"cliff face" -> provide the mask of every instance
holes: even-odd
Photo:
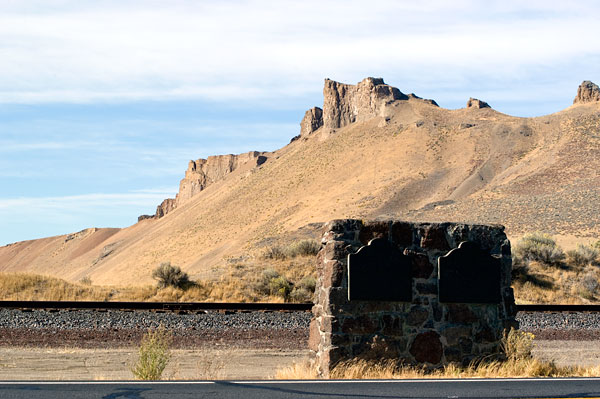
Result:
[[[577,94],[573,102],[575,104],[595,102],[600,101],[600,90],[599,86],[590,81],[583,81],[581,85],[578,88]]]
[[[369,77],[360,82],[356,85],[345,84],[326,79],[323,92],[324,97],[323,116],[323,126],[330,128],[340,128],[356,121],[366,120],[379,115],[384,106],[396,100],[406,100],[409,98],[398,89],[384,83],[383,79]]]
[[[300,124],[301,126],[300,136],[304,137],[305,136],[311,133],[319,128],[323,125],[323,112],[321,108],[317,107],[314,107],[306,111],[305,115]]]
[[[191,160],[185,173],[185,177],[180,181],[179,191],[175,198],[165,199],[157,208],[155,217],[160,218],[184,203],[203,190],[209,185],[223,179],[228,175],[243,165],[258,166],[264,163],[268,159],[260,152],[255,151],[237,155],[230,154],[226,155],[210,156],[206,159]]]

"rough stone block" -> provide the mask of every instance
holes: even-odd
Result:
[[[392,241],[402,248],[410,247],[413,245],[414,229],[410,223],[406,222],[393,222],[391,230]]]
[[[425,249],[449,250],[450,248],[447,240],[446,233],[446,226],[443,224],[433,224],[429,225],[424,225],[421,234],[421,239],[420,246]]]
[[[471,327],[461,326],[453,326],[445,328],[441,331],[441,335],[445,338],[448,345],[453,346],[459,344],[460,338],[470,337],[472,335],[472,331]]]
[[[324,260],[337,260],[342,259],[347,255],[346,248],[347,244],[342,241],[329,241],[325,246],[323,254]]]
[[[413,326],[417,327],[422,325],[429,317],[429,311],[423,307],[419,306],[412,306],[409,312],[406,316],[406,325]]]
[[[322,279],[322,283],[323,287],[327,288],[332,287],[339,287],[341,286],[344,274],[344,266],[340,261],[335,260],[333,261],[327,261],[323,262]]]
[[[448,308],[447,315],[448,321],[452,323],[462,323],[466,324],[471,323],[478,321],[477,315],[472,311],[470,307],[464,304],[447,304],[447,310]]]
[[[362,245],[367,245],[372,239],[377,238],[388,239],[390,227],[390,222],[380,222],[374,221],[376,222],[366,222],[360,231],[359,236],[359,240]]]
[[[437,364],[441,362],[443,351],[443,347],[438,333],[434,331],[428,331],[430,332],[419,333],[415,338],[410,347],[410,352],[418,363],[426,363]]]
[[[317,352],[319,349],[319,345],[321,342],[321,338],[320,329],[316,319],[312,319],[310,323],[309,328],[309,335],[308,346],[311,351]]]

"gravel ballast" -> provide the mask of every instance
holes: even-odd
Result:
[[[144,311],[129,312],[125,311],[95,311],[91,310],[69,311],[52,311],[40,310],[24,311],[12,309],[0,309],[0,343],[4,345],[33,346],[46,346],[50,347],[65,346],[88,348],[98,347],[105,348],[137,346],[146,330],[162,326],[173,334],[175,347],[186,348],[219,345],[253,348],[305,349],[307,344],[309,323],[312,316],[310,312],[241,312],[228,314],[216,312],[179,314]]]
[[[65,310],[55,311],[38,310],[24,311],[13,309],[0,309],[0,342],[4,345],[35,346],[73,346],[89,348],[94,347],[124,347],[137,345],[146,331],[162,325],[173,334],[175,346],[183,348],[211,345],[230,345],[242,347],[269,348],[306,349],[309,325],[312,316],[311,312],[239,312],[231,313],[209,312],[180,314],[143,311],[97,311],[91,310],[69,311]],[[588,340],[600,338],[600,313],[588,312],[519,312],[517,316],[521,330],[534,333],[537,339]]]

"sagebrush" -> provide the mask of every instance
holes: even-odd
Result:
[[[160,380],[165,369],[171,357],[171,352],[170,348],[172,341],[172,334],[161,325],[158,329],[148,331],[143,337],[138,353],[138,358],[136,363],[131,370],[137,380]]]
[[[555,240],[550,235],[537,232],[524,235],[514,248],[513,255],[513,260],[517,265],[521,262],[538,261],[550,265],[557,265],[565,259],[565,255],[562,249],[557,245]]]
[[[157,280],[157,284],[159,288],[173,287],[176,288],[186,288],[192,285],[190,280],[188,274],[182,271],[180,267],[171,265],[171,262],[162,262],[152,273],[152,278]]]

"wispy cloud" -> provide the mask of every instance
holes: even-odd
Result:
[[[416,4],[393,1],[371,1],[367,8],[362,1],[308,1],[275,3],[264,0],[251,1],[217,2],[176,1],[172,2],[50,2],[11,2],[0,6],[0,101],[11,103],[128,101],[144,99],[175,99],[200,98],[215,101],[242,101],[300,95],[319,91],[323,76],[353,82],[367,75],[395,76],[418,82],[421,87],[466,82],[471,79],[508,81],[522,75],[535,79],[527,70],[575,59],[581,63],[587,56],[600,53],[600,41],[582,39],[590,36],[590,27],[595,26],[600,7],[593,1],[576,3],[503,1],[497,2],[460,1],[452,2],[433,1]]]
[[[0,199],[0,218],[2,225],[0,232],[0,245],[23,240],[70,233],[89,227],[125,227],[136,222],[137,216],[141,214],[153,214],[158,204],[164,199],[173,196],[176,191],[176,187],[159,187],[120,193],[96,193],[67,196],[6,198]]]
[[[96,210],[100,210],[104,207],[141,206],[156,205],[166,198],[173,195],[177,192],[177,188],[166,189],[164,188],[157,188],[155,189],[144,189],[126,193],[95,193],[69,196],[55,197],[32,197],[6,198],[0,199],[0,210],[10,210],[11,212],[20,209],[24,209],[29,213],[36,213],[42,211],[51,211],[76,212],[83,209]]]

